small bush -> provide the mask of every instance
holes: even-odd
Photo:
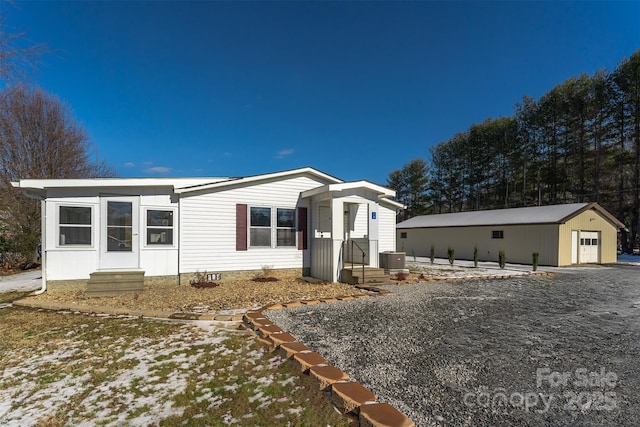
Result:
[[[262,273],[262,277],[264,278],[268,278],[273,277],[273,266],[268,265],[264,265],[261,267]]]
[[[478,265],[478,248],[476,244],[474,247],[473,259],[474,263],[474,267],[477,267]]]
[[[430,251],[430,263],[432,264],[434,263],[435,255],[435,248],[433,244],[431,244]]]
[[[189,281],[191,285],[197,284],[199,283],[203,283],[207,282],[207,271],[205,270],[204,272],[196,271],[193,276]]]
[[[403,281],[407,279],[408,278],[408,274],[402,271],[396,273],[396,279],[399,281]]]
[[[450,265],[453,265],[455,260],[454,254],[455,254],[454,250],[452,247],[448,247],[447,254],[448,252],[448,257]]]
[[[500,250],[498,256],[499,260],[498,260],[500,268],[503,269],[504,269],[506,262],[506,256],[504,250]]]
[[[534,252],[532,255],[532,261],[533,261],[532,265],[533,271],[536,271],[538,266],[539,258],[539,254],[538,252]]]
[[[257,282],[274,282],[279,281],[279,279],[274,277],[273,276],[273,266],[267,265],[263,265],[261,268],[261,273],[258,273],[252,280],[252,281]]]
[[[190,286],[197,288],[213,288],[219,286],[219,284],[208,280],[208,274],[206,270],[202,273],[198,271],[194,274],[193,279],[190,279]],[[137,300],[137,293],[135,298]]]

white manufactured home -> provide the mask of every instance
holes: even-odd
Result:
[[[574,264],[601,263],[615,263],[617,259],[617,231],[625,225],[597,203],[576,203],[570,204],[465,212],[418,216],[397,224],[397,250],[406,252],[408,256],[430,256],[432,244],[436,257],[446,258],[448,248],[453,248],[456,258],[471,260],[477,247],[478,259],[484,261],[497,261],[500,250],[504,251],[508,262],[531,265],[534,253],[539,253],[539,265],[566,266]]]
[[[196,178],[26,179],[14,184],[29,196],[42,200],[42,240],[43,286],[86,284],[94,274],[102,272],[136,272],[143,275],[145,282],[187,282],[197,272],[219,273],[222,279],[259,271],[265,266],[278,270],[286,270],[328,281],[339,281],[345,263],[354,261],[378,268],[378,252],[395,250],[395,216],[401,205],[393,201],[394,191],[366,181],[346,182],[312,168],[303,168],[289,171],[239,178]],[[350,248],[362,247],[352,255]]]

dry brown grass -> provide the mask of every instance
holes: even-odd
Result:
[[[133,318],[107,318],[98,316],[65,314],[16,308],[0,308],[0,394],[7,398],[3,420],[10,425],[62,426],[83,423],[94,425],[194,425],[218,426],[235,419],[236,425],[347,426],[346,419],[335,413],[324,396],[296,369],[286,364],[280,365],[282,359],[266,352],[264,348],[247,334],[218,330],[205,330],[193,325]]]

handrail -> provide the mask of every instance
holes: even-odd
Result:
[[[365,251],[352,239],[348,239],[351,243],[351,253],[352,269],[353,272],[354,268],[354,256],[353,247],[354,245],[358,247],[362,253],[362,281],[363,285],[365,282],[365,255],[366,257]]]

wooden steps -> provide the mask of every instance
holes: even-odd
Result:
[[[111,296],[127,293],[143,292],[144,288],[144,271],[139,270],[129,271],[113,271],[98,271],[90,274],[90,278],[87,283],[85,294],[86,297]]]

